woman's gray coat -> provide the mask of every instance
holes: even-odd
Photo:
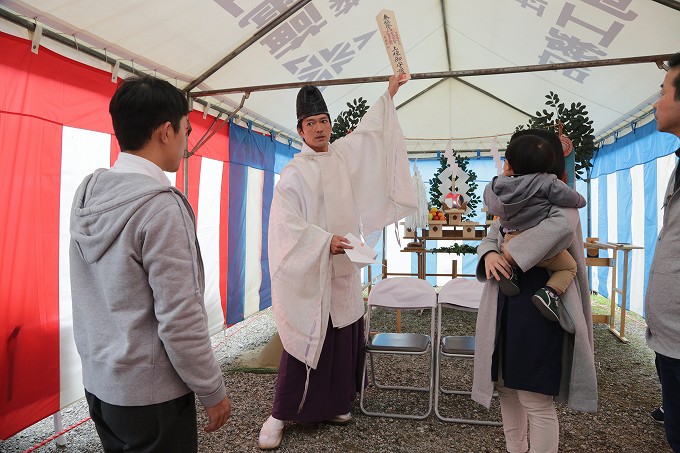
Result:
[[[584,255],[584,249],[578,210],[553,207],[549,216],[538,225],[522,233],[507,244],[507,250],[523,271],[529,270],[542,260],[567,249],[576,261],[578,269],[574,281],[561,296],[560,315],[560,325],[565,330],[562,363],[562,374],[559,394],[555,401],[566,402],[571,409],[588,412],[595,412],[597,408],[597,385],[595,368],[590,295]],[[499,232],[499,224],[497,220],[490,226],[487,237],[483,239],[478,249],[479,260],[476,273],[478,280],[486,282],[477,318],[472,399],[489,408],[495,384],[491,380],[492,355],[494,351],[499,287],[495,279],[486,280],[483,256],[490,251],[500,252],[503,239]]]

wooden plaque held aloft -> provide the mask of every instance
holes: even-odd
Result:
[[[399,76],[403,74],[407,75],[407,80],[411,78],[405,54],[394,11],[388,10],[382,10],[376,17],[377,24],[385,45],[387,53],[395,75]]]

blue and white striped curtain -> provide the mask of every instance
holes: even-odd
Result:
[[[631,252],[628,268],[628,280],[629,296],[626,308],[644,316],[644,296],[658,233],[662,225],[662,211],[663,197],[676,163],[675,151],[680,145],[680,141],[674,135],[656,132],[656,122],[652,121],[600,149],[595,159],[591,175],[591,197],[590,201],[591,225],[591,236],[598,237],[600,242],[613,242],[628,243],[645,248]],[[591,288],[606,297],[610,297],[612,270],[607,267],[592,267],[591,272]],[[619,272],[617,276],[617,287],[622,288],[622,254],[619,258]],[[584,237],[588,234],[583,219]],[[622,296],[617,295],[619,306]]]
[[[272,305],[268,255],[268,233],[269,215],[275,183],[281,170],[297,150],[280,143],[268,136],[264,136],[249,129],[230,124],[229,159],[229,209],[227,297],[226,318],[227,325],[232,325]]]

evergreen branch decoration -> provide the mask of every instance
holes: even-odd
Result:
[[[340,113],[335,120],[332,129],[330,140],[331,143],[353,131],[359,123],[361,119],[368,110],[367,101],[360,97],[347,104],[348,109]]]
[[[533,128],[551,130],[557,133],[556,126],[560,121],[563,125],[563,134],[571,140],[574,146],[575,172],[575,177],[584,181],[584,175],[592,166],[592,159],[596,148],[592,125],[593,121],[588,118],[588,113],[585,106],[579,102],[573,103],[568,107],[561,102],[557,94],[551,91],[546,96],[545,105],[553,108],[555,112],[550,112],[546,109],[536,112],[536,116],[528,121],[527,128]],[[523,130],[524,126],[520,124],[515,131]]]
[[[464,255],[467,254],[477,254],[477,248],[467,244],[454,244],[453,246],[441,247],[435,248],[430,250],[431,253],[444,253]]]

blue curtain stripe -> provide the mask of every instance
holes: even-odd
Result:
[[[244,320],[245,294],[245,253],[247,186],[247,178],[248,172],[247,167],[231,163],[229,167],[229,215],[228,238],[228,264],[227,287],[227,311],[226,320],[228,326]],[[232,147],[230,139],[230,152]]]
[[[262,310],[271,306],[271,283],[269,270],[268,249],[268,231],[270,211],[273,196],[274,186],[274,171],[265,171],[264,176],[262,203],[262,247],[261,264],[262,282],[259,293],[260,299],[259,309]]]
[[[616,173],[617,179],[617,215],[618,219],[617,226],[617,237],[616,241],[619,243],[632,243],[631,219],[633,215],[638,213],[632,213],[632,184],[630,171],[621,171]],[[620,261],[618,265],[617,287],[623,288],[623,258],[619,257]],[[630,288],[631,271],[632,261],[629,256],[627,275],[627,288]],[[620,307],[622,300],[622,295],[617,293],[617,303]],[[630,298],[628,298],[628,303],[626,308],[630,308]]]
[[[657,238],[658,224],[658,214],[660,206],[657,203],[657,166],[655,161],[644,164],[643,174],[645,199],[645,216],[644,223],[645,227],[644,238],[644,266],[643,293],[646,294],[648,280],[647,278],[650,271]],[[645,316],[644,309],[642,315]]]
[[[600,242],[608,242],[607,199],[607,177],[605,175],[598,178],[598,198],[597,203],[598,215],[597,236]],[[606,297],[609,297],[609,288],[607,284],[607,279],[609,271],[609,268],[605,267],[597,267],[593,269],[598,274],[599,284],[595,291]]]
[[[262,277],[259,292],[259,310],[271,307],[271,287],[268,256],[268,232],[269,216],[274,188],[274,174],[280,172],[298,150],[291,147],[290,143],[283,144],[269,137],[231,123],[230,128],[229,153],[230,162],[229,171],[229,226],[227,291],[227,324],[231,325],[244,319],[246,276],[245,268],[246,240],[246,215],[248,203],[248,167],[264,171],[261,213],[262,217],[260,266]]]

